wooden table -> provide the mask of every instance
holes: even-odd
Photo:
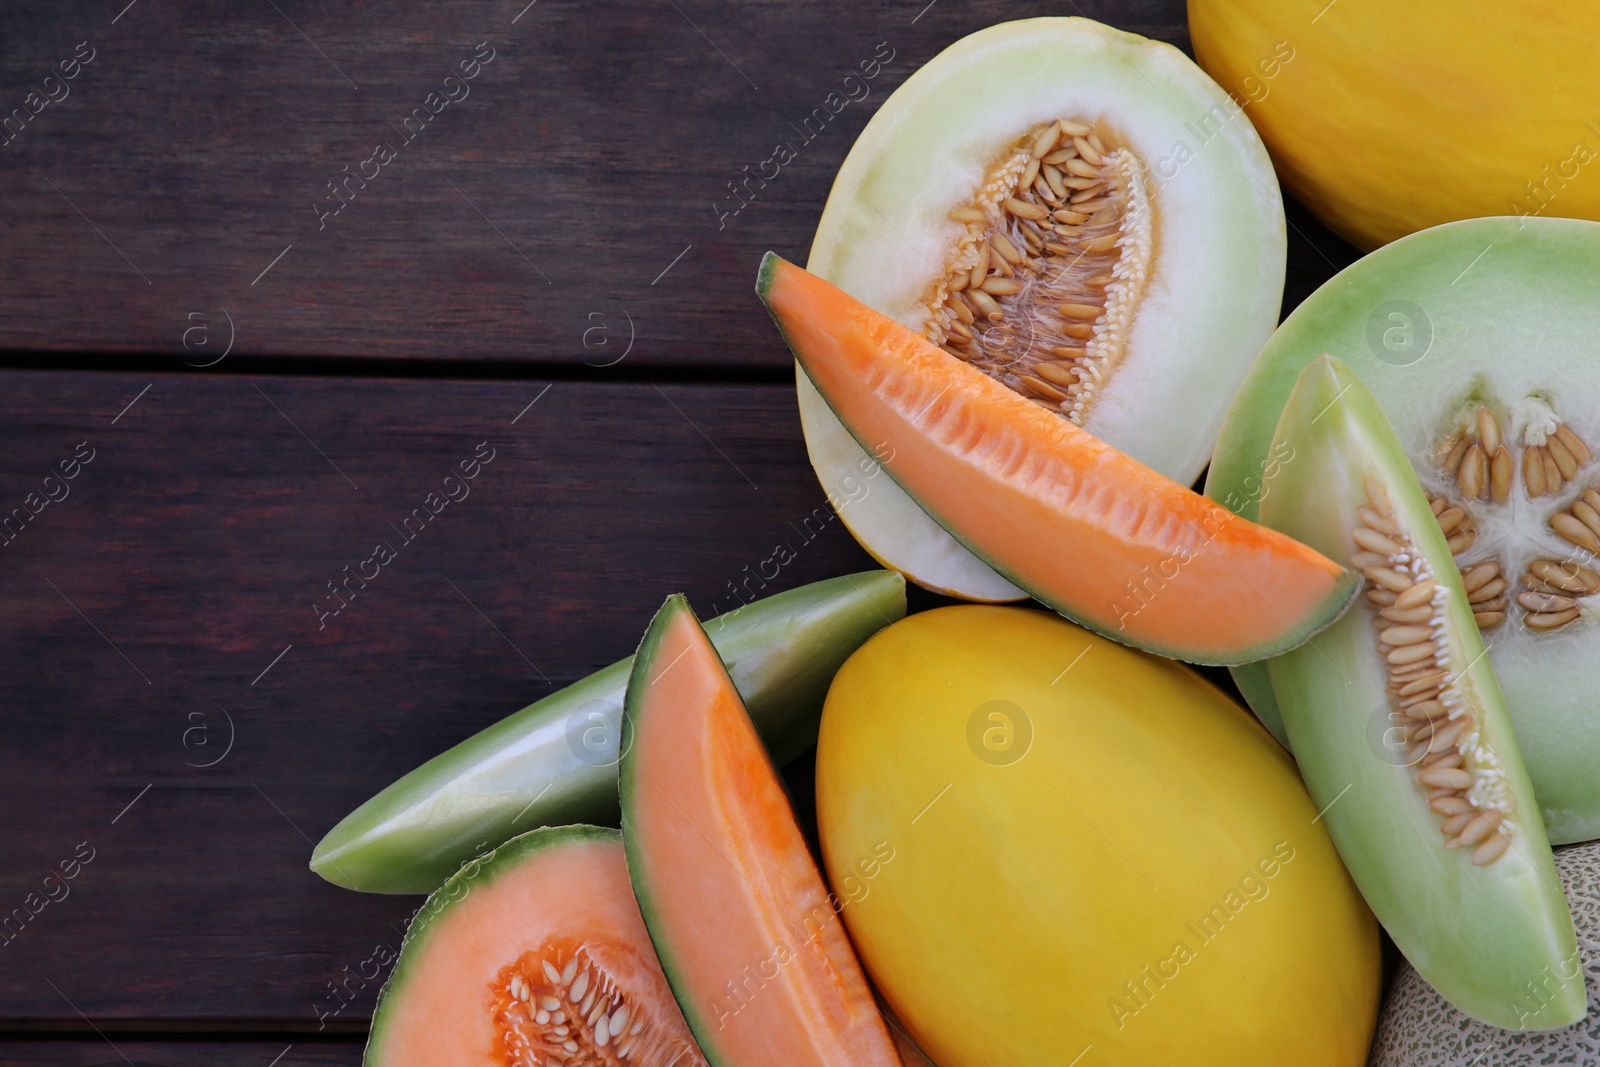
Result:
[[[312,843],[348,810],[410,767],[522,705],[629,652],[663,594],[683,589],[704,613],[728,606],[728,585],[781,544],[802,545],[772,591],[872,564],[838,523],[803,543],[794,526],[825,503],[801,443],[788,355],[750,290],[762,251],[803,259],[834,172],[870,113],[919,65],[961,35],[1007,17],[1081,13],[1188,48],[1182,3],[819,2],[429,0],[406,4],[27,2],[0,8],[0,114],[23,108],[0,152],[0,348],[0,505],[4,600],[0,612],[1,913],[46,902],[0,949],[0,1064],[358,1064],[378,981],[350,981],[381,947],[397,948],[414,899],[362,896],[327,885],[305,869]],[[482,473],[337,615],[328,589],[475,454]],[[863,61],[888,54],[866,100],[849,104],[748,202],[730,191]],[[1355,256],[1293,204],[1288,307]],[[71,882],[44,880],[76,855]]]

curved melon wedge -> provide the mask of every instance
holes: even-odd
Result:
[[[683,597],[675,595],[657,613],[637,653],[626,697],[620,787],[624,840],[635,893],[669,982],[706,1057],[716,1067],[900,1067],[900,1059],[769,757],[723,664]]]
[[[1356,592],[1357,575],[1286,536],[1240,518],[1032,402],[819,278],[769,253],[763,262],[757,288],[794,353],[843,424],[864,444],[871,443],[891,477],[974,554],[1056,611],[1115,640],[1170,657],[1201,663],[1232,664],[1261,659],[1297,646],[1341,615]]]
[[[1410,462],[1373,396],[1344,363],[1325,355],[1305,368],[1284,409],[1274,442],[1283,459],[1260,502],[1261,519],[1362,567],[1372,584],[1365,601],[1305,646],[1267,664],[1302,776],[1347,867],[1374,913],[1412,964],[1451,1004],[1477,1019],[1506,1028],[1552,1029],[1572,1024],[1586,1011],[1583,983],[1557,980],[1577,957],[1576,935],[1529,778],[1459,572]],[[1521,1005],[1532,995],[1545,1006],[1534,1020]]]
[[[567,1062],[606,1067],[704,1067],[705,1061],[694,1043],[655,956],[630,887],[620,835],[614,830],[579,825],[530,831],[464,866],[431,896],[408,931],[397,964],[377,1003],[364,1067],[520,1067]]]

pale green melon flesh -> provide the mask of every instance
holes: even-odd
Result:
[[[1474,1021],[1448,1005],[1411,967],[1401,966],[1386,999],[1369,1067],[1496,1067],[1508,1064],[1600,1064],[1600,960],[1575,953],[1538,985],[1517,998],[1513,1005],[1530,1032],[1507,1031]],[[1554,858],[1583,943],[1600,945],[1600,845],[1589,844],[1559,850]],[[1550,1032],[1539,1032],[1536,1025],[1557,987],[1585,985],[1586,971],[1590,987],[1589,1012],[1581,1025]]]
[[[1388,692],[1389,667],[1379,652],[1376,607],[1364,597],[1344,618],[1297,650],[1269,661],[1270,676],[1302,773],[1343,860],[1379,920],[1418,972],[1463,1012],[1498,1026],[1519,1025],[1513,1002],[1576,950],[1575,935],[1526,771],[1460,580],[1433,513],[1377,403],[1348,369],[1336,361],[1320,360],[1306,368],[1283,413],[1272,448],[1277,461],[1260,508],[1261,520],[1338,560],[1360,551],[1352,539],[1358,508],[1369,501],[1368,481],[1382,485],[1400,525],[1443,589],[1430,626],[1447,655],[1452,680],[1444,698],[1470,713],[1476,725],[1461,746],[1476,781],[1472,796],[1494,798],[1512,829],[1509,848],[1494,862],[1475,867],[1472,847],[1446,848],[1441,816],[1429,809],[1427,790],[1414,780],[1422,759],[1409,766],[1405,745],[1392,744],[1398,706]],[[1569,1025],[1584,1014],[1582,983],[1560,995],[1531,1026],[1542,1029]]]
[[[1127,341],[1126,355],[1089,413],[1086,428],[1160,472],[1189,485],[1203,467],[1230,395],[1276,320],[1283,286],[1285,241],[1280,193],[1269,160],[1247,118],[1219,87],[1176,49],[1081,18],[1040,18],[996,25],[962,39],[917,71],[877,112],[846,159],[820,222],[807,267],[864,302],[919,331],[929,315],[924,305],[962,229],[948,214],[969,202],[989,165],[1025,131],[1060,117],[1102,123],[1144,162],[1156,209],[1154,271]],[[874,458],[849,435],[797,366],[800,411],[813,465],[835,508],[869,553],[923,586],[976,600],[1015,600],[1025,595],[964,549],[875,467]]]
[[[1600,437],[1600,223],[1531,217],[1468,220],[1413,234],[1371,254],[1333,278],[1291,314],[1268,343],[1235,401],[1217,446],[1206,485],[1207,493],[1244,517],[1256,518],[1273,430],[1301,367],[1325,351],[1345,361],[1377,397],[1426,489],[1460,497],[1431,455],[1464,410],[1482,401],[1504,413],[1538,393],[1591,448]],[[1514,605],[1512,618],[1484,634],[1552,840],[1560,843],[1600,838],[1600,629],[1589,613],[1553,634],[1528,631]],[[1594,558],[1551,532],[1547,520],[1586,486],[1600,484],[1600,464],[1590,462],[1564,494],[1529,501],[1523,490],[1521,469],[1505,506],[1481,500],[1468,507],[1480,534],[1457,564],[1499,558],[1514,594],[1528,560],[1573,558],[1593,568]],[[1235,679],[1261,720],[1283,740],[1282,726],[1260,663],[1234,669]],[[1505,436],[1521,443],[1513,425]]]

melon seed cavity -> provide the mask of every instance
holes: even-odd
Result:
[[[1103,384],[1121,360],[1153,257],[1153,209],[1141,161],[1104,129],[1091,123],[1062,118],[1027,131],[993,166],[972,200],[950,214],[965,229],[927,304],[930,314],[925,331],[930,340],[1026,397],[1081,424]]]
[[[1358,509],[1359,524],[1351,531],[1357,550],[1350,561],[1372,584],[1366,595],[1377,610],[1372,616],[1378,631],[1376,649],[1386,665],[1388,698],[1406,745],[1406,766],[1416,768],[1414,779],[1433,813],[1439,817],[1446,848],[1471,848],[1475,866],[1491,865],[1505,854],[1515,833],[1504,771],[1485,742],[1471,706],[1458,685],[1459,670],[1452,660],[1446,621],[1450,591],[1439,583],[1394,511],[1389,495],[1380,483],[1366,481],[1367,504]]]
[[[548,1063],[570,1067],[616,1067],[626,1063],[642,1067],[687,1067],[705,1062],[678,1038],[663,1039],[645,1012],[638,1011],[610,973],[587,947],[580,945],[573,950],[552,942],[503,969],[494,985],[492,1010],[503,1067],[545,1067]]]
[[[1582,483],[1594,457],[1588,445],[1564,421],[1545,398],[1532,395],[1517,403],[1507,415],[1512,431],[1506,434],[1501,419],[1486,405],[1477,405],[1455,432],[1445,435],[1434,452],[1441,471],[1452,490],[1451,495],[1429,493],[1429,500],[1458,562],[1477,623],[1485,632],[1501,625],[1516,608],[1527,631],[1536,635],[1553,633],[1599,610],[1600,576],[1591,564],[1600,553],[1600,489]],[[1472,511],[1534,507],[1548,531],[1572,548],[1568,559],[1544,553],[1526,562],[1520,577],[1520,590],[1511,590],[1501,555],[1517,548],[1503,539],[1487,547],[1488,558],[1472,558],[1477,535]]]

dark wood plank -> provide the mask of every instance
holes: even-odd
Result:
[[[358,1042],[320,1044],[280,1042],[154,1041],[118,1035],[106,1039],[0,1042],[0,1067],[199,1067],[359,1067],[364,1045]]]
[[[924,0],[861,2],[560,0],[348,5],[289,0],[243,9],[213,2],[141,3],[102,2],[26,0],[0,7],[0,115],[7,115],[85,40],[94,57],[0,151],[7,256],[0,258],[0,348],[146,351],[206,362],[232,344],[233,354],[468,359],[606,365],[627,349],[636,363],[781,367],[789,357],[750,292],[757,260],[768,248],[802,259],[837,167],[866,120],[911,71],[960,36],[998,20],[1076,12],[1187,47],[1183,0],[931,3]],[[411,141],[402,122],[485,40],[495,55]],[[1294,276],[1320,281],[1341,256],[1316,250],[1331,240],[1312,224],[1292,230]],[[795,130],[864,64],[877,75],[808,142]],[[800,153],[742,209],[729,187],[757,171],[781,141]],[[338,216],[321,221],[317,207],[351,173],[353,198]],[[362,167],[381,143],[398,153],[388,165],[373,163]]]
[[[768,591],[873,566],[836,519],[808,541],[797,525],[826,505],[804,456],[791,389],[775,386],[641,386],[267,377],[13,372],[0,374],[0,520],[56,494],[0,551],[0,810],[5,812],[0,914],[58,895],[0,946],[0,1029],[32,1020],[251,1020],[303,1029],[364,1025],[376,992],[376,963],[396,948],[416,899],[365,896],[328,886],[306,870],[311,843],[355,804],[422,760],[558,686],[629,653],[664,594],[683,589],[704,615],[734,606],[729,587],[786,542],[796,553]],[[320,629],[315,604],[381,540],[398,556]],[[493,458],[408,544],[396,528],[486,442]],[[47,478],[62,460],[92,451],[70,481]],[[71,881],[44,881],[80,852]]]

